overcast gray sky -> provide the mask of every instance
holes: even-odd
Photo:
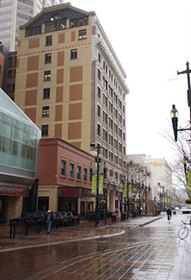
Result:
[[[189,119],[189,110],[187,104],[187,83],[186,76],[181,75],[177,76],[177,70],[181,71],[186,69],[186,62],[188,59],[191,68],[191,0],[120,0],[116,1],[102,0],[70,0],[71,4],[79,8],[89,11],[95,11],[127,75],[127,84],[131,92],[127,97],[127,154],[144,153],[153,157],[166,158],[169,162],[173,154],[168,142],[161,136],[161,132],[165,129],[173,134],[170,124],[170,111],[173,103],[179,109],[180,124],[183,128]]]

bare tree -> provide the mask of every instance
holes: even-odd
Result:
[[[173,176],[173,182],[175,187],[180,189],[187,193],[188,197],[191,198],[191,194],[188,192],[187,181],[187,171],[190,169],[191,165],[191,142],[190,130],[189,132],[187,131],[179,132],[178,138],[177,142],[174,140],[172,130],[170,131],[161,133],[164,138],[169,142],[171,146],[174,151],[174,158],[172,162],[168,164],[171,167]]]

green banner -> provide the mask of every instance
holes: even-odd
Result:
[[[96,195],[97,193],[97,175],[93,175],[92,178],[92,189],[91,193],[92,195]],[[99,194],[103,194],[103,175],[99,175],[99,180],[98,184],[99,188]]]
[[[189,196],[191,193],[191,170],[188,170],[187,173],[187,189]]]
[[[132,193],[132,184],[128,184],[125,188],[124,186],[123,195],[124,197],[128,197],[126,196],[131,197]]]

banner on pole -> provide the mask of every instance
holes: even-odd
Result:
[[[132,194],[132,184],[129,184],[124,188],[123,193],[124,198],[125,197],[129,197],[130,198]]]
[[[191,170],[188,170],[187,173],[187,188],[188,194],[191,194]]]
[[[97,193],[97,175],[93,175],[92,178],[92,189],[91,193],[92,195],[96,195]],[[98,182],[99,190],[99,194],[103,194],[103,175],[99,175],[99,184]]]

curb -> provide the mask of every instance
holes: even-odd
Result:
[[[53,242],[49,243],[38,244],[34,245],[30,245],[14,247],[10,248],[0,249],[0,253],[8,252],[13,251],[28,249],[32,248],[36,248],[48,246],[52,246],[62,244],[77,242],[90,240],[97,239],[112,237],[124,234],[126,232],[123,230],[119,232],[118,233],[98,235],[90,237],[87,237],[70,240],[60,241]]]
[[[145,224],[138,225],[141,227],[149,224],[153,222],[162,218],[163,217],[158,217],[154,219],[144,223]]]

